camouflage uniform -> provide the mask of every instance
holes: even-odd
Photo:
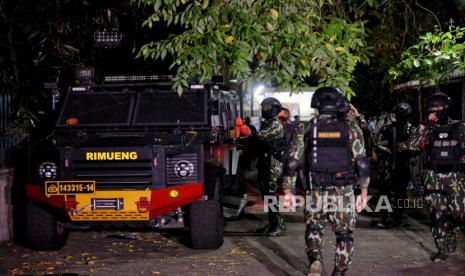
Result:
[[[407,150],[399,151],[394,148],[399,144],[407,142],[408,138],[413,133],[413,128],[411,124],[407,122],[402,129],[396,131],[396,141],[394,141],[393,134],[395,123],[388,116],[381,123],[377,125],[376,131],[373,136],[373,143],[375,151],[379,159],[379,165],[378,169],[380,182],[380,196],[387,196],[394,207],[394,212],[391,216],[385,211],[381,213],[382,221],[386,226],[397,225],[401,224],[404,209],[396,203],[407,198],[407,187],[408,183],[411,178],[410,173],[410,164],[411,152]],[[381,149],[381,147],[389,148],[390,152]],[[394,149],[396,155],[393,155]]]
[[[261,190],[263,195],[276,195],[278,188],[278,180],[282,175],[282,163],[269,153],[271,152],[266,149],[259,153],[257,165],[258,173],[258,179],[260,183]],[[258,139],[265,144],[267,144],[284,136],[284,128],[282,124],[278,118],[273,118],[263,122],[261,129],[257,134]]]
[[[354,187],[350,186],[337,186],[315,187],[308,192],[311,200],[306,206],[305,219],[307,224],[305,237],[306,241],[306,252],[310,259],[316,256],[321,256],[323,230],[327,221],[332,224],[332,228],[336,235],[335,267],[344,272],[350,265],[353,252],[353,233],[355,225],[356,214],[354,208]],[[361,130],[355,121],[349,119],[349,131],[352,148],[352,157],[353,161],[366,157],[363,134]],[[317,212],[312,211],[322,199],[322,207],[324,207],[331,197],[337,197],[342,195],[343,201],[342,210],[338,210],[319,208]],[[357,183],[362,190],[368,188],[369,182],[369,177],[357,179]],[[305,144],[307,148],[308,130],[305,136]],[[308,149],[306,148],[306,152],[305,156],[307,156]]]
[[[429,168],[424,175],[425,199],[430,209],[432,222],[432,235],[439,250],[445,247],[449,240],[454,240],[459,230],[459,227],[464,223],[465,217],[465,174],[460,171],[441,173],[436,172]],[[427,134],[431,131],[431,128],[428,129],[422,125],[419,125],[411,136],[408,143],[409,148],[416,151],[420,151],[425,150]],[[460,122],[459,129],[459,141],[462,154],[465,147],[465,124]],[[460,161],[462,167],[465,162],[464,154]]]
[[[293,192],[295,192],[295,187],[297,176],[297,167],[300,165],[303,154],[304,146],[303,139],[303,135],[299,127],[297,127],[289,122],[290,123],[284,123],[285,136],[287,145],[286,151],[283,157],[283,186],[292,188]]]

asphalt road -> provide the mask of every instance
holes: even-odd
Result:
[[[51,274],[74,273],[80,275],[252,275],[305,275],[307,261],[304,249],[304,225],[301,211],[286,216],[288,230],[285,236],[274,238],[252,235],[255,229],[264,225],[265,216],[259,206],[250,207],[242,220],[228,222],[226,226],[226,236],[224,246],[217,250],[199,251],[193,250],[186,246],[184,231],[161,232],[150,229],[128,229],[77,231],[72,232],[65,247],[59,251],[45,252],[35,252],[10,242],[0,245],[0,275],[11,274]],[[405,227],[396,229],[377,229],[369,226],[370,216],[359,216],[355,236],[355,253],[352,267],[347,275],[463,275],[465,268],[465,241],[462,234],[459,240],[459,251],[449,257],[448,263],[434,264],[429,259],[429,255],[434,249],[426,219],[416,211],[412,213],[418,218],[407,217]],[[326,231],[324,256],[326,272],[330,273],[332,268],[334,237],[329,227]],[[121,239],[118,234],[133,233],[137,240]]]

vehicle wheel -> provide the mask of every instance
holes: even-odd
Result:
[[[224,223],[222,206],[221,201],[221,183],[219,179],[217,179],[215,188],[214,199],[206,201],[199,201],[189,204],[189,210],[190,234],[193,249],[216,249],[222,246],[224,237]]]
[[[33,203],[29,202],[26,207],[26,211],[25,215],[26,219],[26,233],[28,244],[33,250],[54,250],[59,249],[64,246],[68,236],[68,231],[63,226],[51,213]]]

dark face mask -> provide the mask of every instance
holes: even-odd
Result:
[[[428,120],[432,123],[442,125],[444,125],[448,123],[448,115],[447,111],[441,110],[443,111],[439,111],[432,113],[431,112],[428,116]]]
[[[266,120],[268,120],[274,117],[273,114],[273,110],[262,110],[261,115],[262,113],[262,117]]]
[[[262,112],[261,110],[262,117],[266,120],[268,120],[276,116],[277,114],[277,112],[275,112],[275,108],[273,106],[269,105],[263,105],[262,108]]]
[[[440,125],[444,125],[448,123],[448,114],[447,110],[442,110],[437,112],[438,119],[437,123],[442,124]]]

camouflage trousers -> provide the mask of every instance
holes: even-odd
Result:
[[[324,190],[319,189],[309,192],[307,199],[312,201],[306,203],[305,213],[306,227],[305,239],[306,241],[306,252],[311,262],[315,255],[322,257],[321,251],[323,244],[323,232],[327,222],[331,223],[332,229],[336,235],[336,245],[334,263],[335,267],[342,270],[348,269],[351,262],[353,251],[353,232],[355,224],[356,213],[353,208],[355,200],[354,192],[352,186],[344,187],[328,187]],[[332,203],[339,202],[336,206]]]
[[[268,158],[258,159],[257,170],[258,168],[258,179],[260,183],[260,188],[263,195],[275,195],[279,188],[278,181],[282,174],[282,163],[272,157],[266,157]]]
[[[450,234],[456,233],[465,220],[465,174],[457,172],[445,173],[437,173],[431,170],[426,173],[425,180],[426,193],[425,200],[430,209],[432,222],[432,234],[434,239],[445,239]]]
[[[283,176],[282,187],[285,188],[292,190],[293,193],[295,193],[296,187],[296,183],[297,177],[295,176]]]

